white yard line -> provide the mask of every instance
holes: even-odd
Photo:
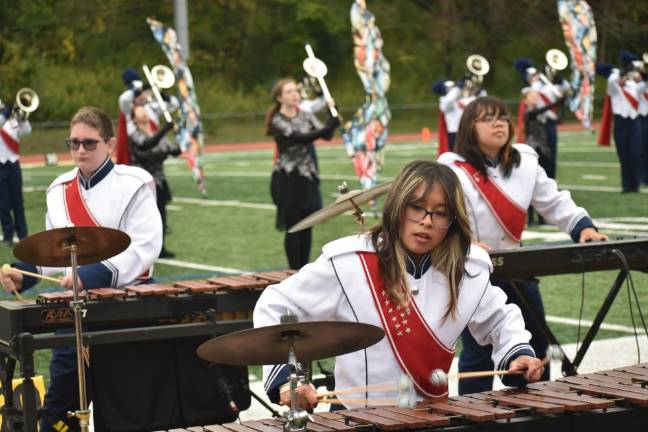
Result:
[[[554,316],[546,315],[546,321],[548,322],[567,325],[574,326],[579,326],[579,321],[576,319]],[[601,323],[600,329],[607,330],[616,331],[626,333],[634,334],[636,330],[631,327],[622,325]],[[580,320],[580,326],[584,328],[589,328],[594,322],[586,320]],[[641,336],[644,332],[641,326],[637,326],[636,332]]]
[[[158,258],[155,263],[171,266],[198,270],[218,272],[230,274],[239,274],[250,273],[250,271],[243,270],[239,269],[216,266],[177,260],[174,259]]]
[[[272,204],[252,203],[235,200],[214,200],[198,198],[182,197],[174,197],[172,202],[177,203],[194,204],[204,206],[223,206],[228,207],[251,208],[265,210],[276,210],[276,206]]]

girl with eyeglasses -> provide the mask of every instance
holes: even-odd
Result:
[[[513,144],[513,125],[507,109],[502,100],[494,97],[483,97],[477,99],[466,107],[458,131],[455,153],[447,152],[440,156],[439,162],[450,167],[458,176],[464,191],[469,223],[472,229],[474,241],[489,249],[509,249],[519,247],[527,218],[527,209],[532,205],[543,218],[570,234],[575,242],[606,240],[608,236],[598,233],[586,210],[576,205],[568,191],[559,191],[556,182],[548,176],[538,161],[538,154],[527,144]],[[527,328],[532,334],[531,344],[539,357],[544,357],[549,343],[541,332],[542,325],[546,325],[542,301],[536,279],[523,281],[491,281],[507,294],[509,302],[521,306]],[[462,336],[463,348],[459,363],[460,372],[494,369],[492,347],[473,338],[467,330]],[[463,379],[459,383],[459,393],[464,394],[484,391],[492,389],[492,378]],[[517,289],[523,293],[534,312],[529,313],[527,308],[522,306],[522,300],[517,294]],[[546,367],[543,379],[549,379],[549,371]]]
[[[454,354],[453,347],[466,325],[480,343],[495,346],[494,356],[500,369],[525,370],[524,375],[511,376],[511,384],[537,380],[542,373],[542,362],[534,357],[519,309],[505,303],[505,294],[489,283],[491,264],[487,253],[479,246],[471,245],[471,232],[460,183],[450,168],[433,162],[414,161],[405,166],[396,178],[386,198],[381,221],[366,233],[339,239],[324,246],[320,257],[283,282],[265,289],[254,310],[254,326],[260,327],[278,324],[288,309],[301,321],[334,320],[367,323],[382,327],[388,335],[382,340],[367,349],[337,357],[335,372],[336,387],[342,389],[396,381],[405,373],[411,377],[420,398],[434,398],[447,396],[447,385],[435,385],[429,380],[433,369],[449,370]],[[288,367],[284,365],[264,366],[265,387],[272,401],[290,402],[290,392],[279,390],[288,379]],[[299,406],[310,409],[318,403],[313,387],[305,385],[298,388]],[[346,397],[353,399],[368,397],[368,404],[375,398],[396,397],[396,392],[363,391]]]

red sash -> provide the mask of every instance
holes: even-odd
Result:
[[[87,207],[80,191],[79,179],[77,177],[65,183],[64,184],[64,199],[66,211],[71,222],[76,226],[82,226],[99,227],[100,225],[93,216]],[[151,267],[138,277],[138,280],[144,280],[149,279],[152,275]]]
[[[121,111],[118,120],[117,135],[116,158],[116,163],[120,164],[131,165],[131,158],[128,140],[127,127],[127,122],[126,117]]]
[[[445,120],[445,116],[443,112],[439,109],[438,124],[438,141],[437,158],[442,154],[446,152],[450,151],[449,146],[447,127]]]
[[[526,143],[526,140],[524,124],[524,115],[526,107],[523,101],[520,101],[518,106],[516,134],[516,141],[519,143]]]
[[[447,374],[454,356],[454,350],[449,350],[439,341],[422,316],[415,303],[411,301],[409,309],[395,304],[386,289],[380,273],[378,257],[376,253],[358,252],[368,284],[383,326],[393,352],[402,369],[411,378],[419,393],[427,397],[437,398],[446,396],[448,392],[447,385],[435,386],[430,381],[432,370],[441,369]]]
[[[520,241],[522,233],[526,223],[527,211],[523,209],[515,202],[493,181],[486,178],[467,162],[455,161],[455,164],[465,171],[475,187],[488,204],[496,219],[505,231],[507,235],[516,241]]]
[[[603,111],[602,111],[600,127],[599,135],[597,141],[597,145],[602,146],[610,146],[610,142],[613,116],[611,102],[611,97],[606,94],[604,101]]]
[[[622,92],[632,107],[633,109],[637,110],[639,106],[639,103],[637,99],[633,96],[626,90],[623,88],[621,88]]]
[[[0,128],[0,135],[3,140],[10,150],[17,155],[19,154],[19,143],[7,132],[4,129]]]
[[[546,95],[541,92],[538,92],[539,95],[545,104],[546,105],[550,105],[552,102]],[[555,107],[550,110],[551,111],[554,113],[557,113],[557,107]]]
[[[76,226],[83,226],[98,227],[100,226],[87,207],[80,191],[79,179],[76,176],[74,179],[64,183],[64,198],[66,210],[70,221]]]

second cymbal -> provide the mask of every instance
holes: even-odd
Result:
[[[286,363],[290,345],[294,346],[298,359],[303,362],[326,358],[353,352],[375,344],[384,337],[384,331],[379,327],[364,323],[329,321],[313,321],[274,325],[230,333],[212,339],[199,346],[197,350],[198,356],[213,363],[233,365],[257,365]]]
[[[70,246],[74,244],[77,250],[77,265],[96,263],[114,256],[125,250],[130,245],[130,237],[122,231],[110,228],[100,227],[67,227],[43,231],[32,235],[19,242],[13,249],[14,256],[20,260],[34,265],[50,267],[65,267],[70,266]]]
[[[347,211],[355,209],[354,205],[363,204],[388,192],[391,187],[392,182],[387,182],[363,191],[354,190],[342,195],[332,204],[319,210],[303,219],[289,229],[287,233],[294,233],[313,226],[319,223],[323,222]]]

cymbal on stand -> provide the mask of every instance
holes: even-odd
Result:
[[[70,246],[74,244],[77,249],[77,265],[96,263],[114,256],[124,251],[130,245],[130,237],[122,231],[110,228],[100,227],[67,227],[43,231],[32,235],[19,242],[13,249],[14,256],[20,260],[34,265],[50,267],[66,267],[71,265]]]
[[[303,230],[330,219],[349,210],[355,210],[354,204],[359,205],[369,201],[388,192],[391,187],[392,182],[387,182],[363,191],[357,190],[350,191],[342,195],[336,199],[335,203],[321,209],[303,219],[289,229],[287,233],[294,233]]]
[[[385,336],[382,328],[368,324],[350,322],[328,321],[314,321],[283,324],[240,331],[227,334],[212,339],[199,346],[197,350],[198,356],[210,362],[229,365],[258,365],[286,363],[290,346],[293,346],[299,361],[304,362],[347,354],[374,345]]]

